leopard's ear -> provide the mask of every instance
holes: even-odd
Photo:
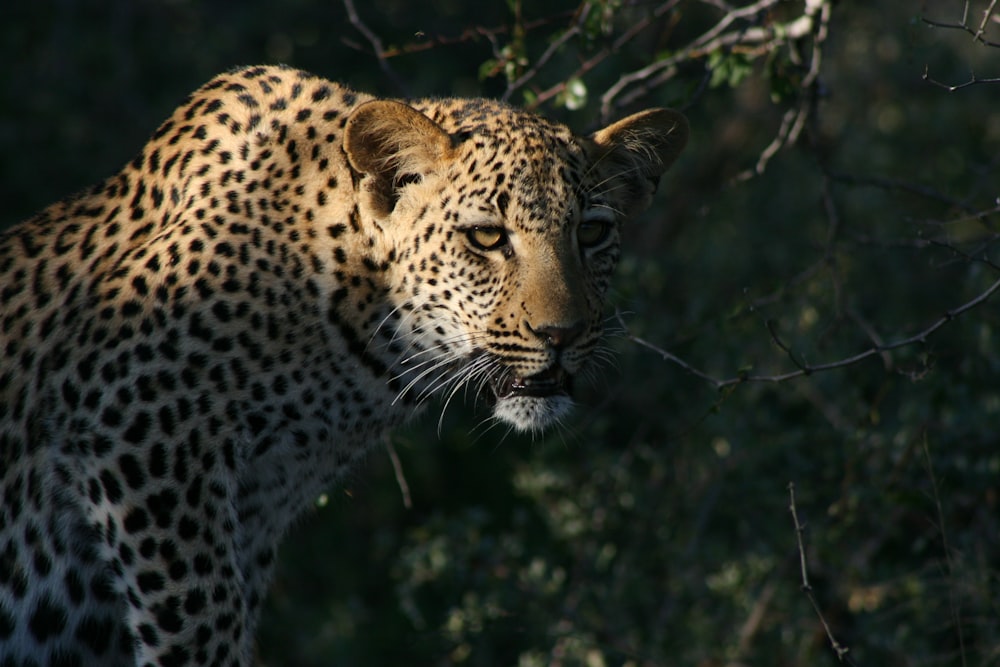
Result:
[[[375,100],[360,105],[351,114],[346,123],[343,141],[347,158],[354,169],[370,177],[366,186],[372,197],[372,205],[385,216],[392,211],[397,201],[399,188],[438,167],[452,156],[453,148],[451,137],[439,126],[417,110],[403,103],[386,100]]]
[[[652,108],[626,117],[596,132],[590,137],[596,148],[595,162],[604,164],[604,169],[612,169],[615,173],[609,174],[610,178],[621,178],[625,183],[627,200],[623,202],[627,215],[635,215],[647,207],[661,176],[675,161],[687,143],[690,128],[685,117],[677,111],[661,108]]]

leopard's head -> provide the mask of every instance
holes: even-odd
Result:
[[[360,178],[362,216],[377,227],[391,263],[389,285],[393,309],[381,324],[384,345],[397,344],[392,364],[403,385],[401,392],[420,399],[439,392],[449,401],[459,393],[488,398],[496,418],[520,431],[537,431],[561,419],[570,410],[574,382],[600,355],[605,296],[619,255],[622,223],[647,207],[661,174],[672,164],[686,143],[689,128],[683,116],[667,109],[651,109],[632,115],[585,137],[574,136],[566,127],[502,104],[480,100],[444,100],[405,104],[389,101],[370,101],[355,110],[345,128],[344,149]]]

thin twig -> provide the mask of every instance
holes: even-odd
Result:
[[[992,48],[1000,48],[1000,42],[995,42],[985,38],[986,27],[997,5],[997,0],[993,0],[984,12],[978,28],[974,28],[968,24],[969,2],[965,3],[961,22],[945,22],[935,20],[922,16],[921,21],[929,27],[959,30],[966,32],[972,36],[973,41]],[[1000,77],[980,78],[971,72],[969,81],[958,84],[948,84],[937,80],[931,77],[929,71],[930,66],[926,65],[921,79],[928,83],[952,92],[975,85],[1000,83]]]
[[[526,72],[509,84],[502,97],[503,101],[508,101],[514,92],[522,87],[538,74],[539,70],[546,65],[551,58],[572,38],[580,34],[581,29],[589,14],[591,5],[589,2],[585,2],[579,9],[574,23],[561,34],[557,39],[553,40],[545,51]]]
[[[621,102],[614,101],[628,88],[652,78],[660,72],[669,71],[680,63],[702,57],[716,50],[733,46],[738,43],[758,43],[772,40],[774,35],[773,30],[761,30],[753,31],[748,27],[730,32],[725,32],[732,23],[740,19],[757,15],[777,4],[779,0],[760,0],[750,5],[737,9],[730,8],[714,26],[673,55],[659,60],[632,72],[622,75],[617,82],[608,88],[601,98],[601,116],[606,119],[613,115],[613,109],[621,106]]]
[[[810,375],[811,371],[809,365],[803,360],[800,361],[796,356],[790,346],[783,342],[777,334],[776,325],[772,319],[766,319],[765,326],[776,346],[784,352],[790,361],[806,375]]]
[[[857,667],[857,664],[849,653],[849,647],[843,645],[837,640],[824,616],[816,598],[808,578],[807,560],[805,550],[803,536],[805,528],[800,522],[798,517],[795,499],[794,482],[789,482],[788,487],[790,502],[789,508],[792,516],[797,540],[801,578],[801,589],[809,600],[813,607],[823,627],[831,646],[840,662],[845,662],[850,665]]]
[[[396,480],[401,492],[404,507],[407,509],[412,509],[412,501],[409,487],[401,463],[390,436],[387,431],[383,437],[383,441],[393,467]]]
[[[942,547],[948,574],[948,587],[949,603],[956,630],[961,658],[962,666],[966,667],[967,663],[964,636],[961,620],[961,611],[955,597],[954,587],[952,579],[954,575],[954,567],[951,555],[951,548],[948,541],[945,526],[943,507],[940,498],[937,481],[930,455],[926,432],[923,435],[923,451],[927,467],[927,471],[931,482],[937,516],[938,528],[941,538]]]
[[[967,252],[962,250],[951,243],[940,241],[936,239],[926,239],[926,245],[930,247],[936,247],[946,249],[956,256],[956,261],[980,263],[995,270],[1000,270],[1000,265],[989,258],[988,252],[990,246],[995,244],[1000,237],[997,235],[992,235],[976,248]]]
[[[1000,77],[982,78],[977,77],[975,72],[970,72],[970,80],[959,84],[947,84],[934,79],[929,74],[929,66],[925,65],[925,69],[921,77],[923,81],[944,89],[950,92],[954,92],[972,86],[982,84],[993,84],[1000,83]]]
[[[884,341],[872,324],[853,308],[848,308],[846,312],[848,316],[859,328],[873,342],[875,347],[884,347]],[[890,372],[893,368],[893,361],[891,355],[884,350],[881,354],[884,369]]]
[[[986,46],[996,48],[1000,48],[1000,43],[989,40],[984,37],[985,27],[988,20],[996,5],[996,0],[993,0],[988,8],[984,13],[983,20],[978,29],[973,27],[968,24],[968,3],[966,3],[966,8],[962,20],[956,23],[939,21],[922,16],[921,21],[925,24],[931,27],[958,30],[966,32],[972,36],[974,41]]]
[[[971,205],[924,184],[914,183],[893,178],[859,175],[831,170],[827,170],[826,174],[833,181],[850,185],[869,186],[884,190],[896,190],[914,194],[952,206],[958,207],[969,213],[978,212]],[[984,213],[997,212],[995,209]]]
[[[809,112],[811,105],[803,100],[794,108],[787,110],[783,115],[779,129],[772,141],[763,150],[753,168],[743,171],[733,179],[737,182],[748,180],[754,176],[759,176],[764,172],[771,159],[784,147],[792,144],[799,133]]]
[[[404,43],[397,46],[386,47],[383,52],[384,58],[389,59],[427,51],[438,47],[475,42],[484,37],[494,43],[498,35],[510,34],[510,26],[501,26],[487,27],[477,26],[466,28],[456,35],[452,36],[419,32],[418,37],[421,41]],[[574,15],[574,11],[563,11],[542,18],[523,22],[522,28],[527,32],[544,27]],[[494,52],[495,57],[500,55]]]
[[[974,40],[981,41],[986,29],[987,24],[997,4],[997,0],[992,0],[989,6],[984,12],[980,25],[974,36]]]
[[[626,105],[672,78],[678,70],[678,65],[698,59],[721,50],[751,54],[757,56],[776,51],[779,46],[791,43],[814,34],[814,50],[825,40],[831,0],[807,0],[802,15],[785,23],[765,26],[747,25],[733,29],[733,24],[745,19],[768,16],[768,11],[780,2],[776,0],[760,0],[744,7],[732,7],[728,3],[704,1],[705,3],[718,8],[724,12],[722,17],[709,29],[670,56],[662,58],[639,69],[622,75],[601,97],[601,118],[606,119],[613,115],[613,111]],[[805,88],[811,86],[818,71],[818,59],[814,58],[816,72],[807,74],[801,85]],[[804,116],[788,127],[795,128],[790,137],[794,141],[804,120]]]
[[[381,69],[389,78],[404,97],[408,97],[407,86],[400,75],[390,66],[386,57],[384,48],[380,37],[371,30],[361,19],[356,10],[353,0],[342,0],[350,23],[362,34],[372,47],[375,56]]]
[[[572,74],[562,77],[561,81],[538,93],[529,108],[535,108],[564,91],[568,81],[581,78],[611,56],[618,53],[622,48],[640,33],[649,27],[679,4],[681,0],[669,0],[658,6],[648,15],[628,28],[609,45],[582,62]],[[603,117],[603,121],[607,122],[609,118]]]
[[[762,152],[755,166],[736,176],[736,181],[746,180],[754,176],[763,174],[772,158],[784,147],[795,145],[809,118],[815,114],[817,99],[815,88],[818,81],[822,63],[823,50],[828,34],[832,8],[830,0],[807,0],[804,15],[795,22],[799,26],[796,34],[800,37],[813,32],[812,53],[808,70],[798,87],[802,92],[796,106],[785,113],[776,136]]]

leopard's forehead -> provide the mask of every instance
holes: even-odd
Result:
[[[588,192],[582,185],[589,171],[587,154],[579,138],[566,126],[499,102],[480,100],[442,100],[421,110],[455,138],[459,164],[467,171],[462,177],[469,179],[473,189],[485,187],[488,198],[508,221],[527,231],[541,232],[566,225]]]

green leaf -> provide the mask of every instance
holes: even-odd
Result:
[[[488,59],[479,66],[478,73],[478,77],[480,81],[496,76],[498,69],[498,62],[494,59]]]
[[[564,106],[569,110],[578,110],[582,108],[586,105],[588,93],[587,87],[581,78],[571,78],[566,82],[566,86],[557,98],[557,104]]]
[[[711,71],[710,88],[717,88],[724,85],[735,88],[748,76],[752,73],[752,60],[745,54],[717,50],[710,54],[707,65]]]

